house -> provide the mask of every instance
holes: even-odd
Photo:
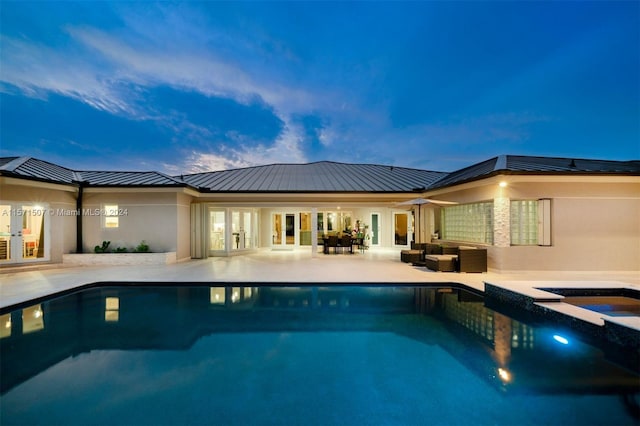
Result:
[[[285,250],[308,249],[316,256],[321,235],[354,230],[366,231],[369,248],[407,248],[412,240],[427,241],[437,237],[442,242],[488,247],[489,268],[498,271],[549,270],[589,271],[640,271],[640,161],[612,161],[502,155],[450,173],[381,165],[320,162],[305,164],[277,164],[172,177],[158,172],[78,171],[30,157],[0,158],[0,266],[40,262],[61,262],[64,254],[91,252],[104,241],[111,241],[110,247],[131,250],[144,241],[154,251],[175,252],[177,260],[244,254],[259,249]]]

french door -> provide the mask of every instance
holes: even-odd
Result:
[[[296,240],[295,213],[272,213],[272,247],[277,248],[281,248],[285,247],[289,248],[295,246]]]
[[[0,264],[22,263],[36,261],[49,260],[49,216],[52,212],[47,206],[24,203],[0,203]]]

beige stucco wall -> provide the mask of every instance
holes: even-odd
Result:
[[[49,220],[48,234],[44,234],[48,244],[49,256],[49,262],[61,262],[63,253],[68,253],[76,248],[76,217],[62,214],[76,208],[76,193],[74,188],[61,185],[54,185],[11,179],[0,178],[0,202],[23,203],[30,205],[36,204],[47,208],[45,220]]]
[[[83,216],[83,236],[85,252],[93,252],[94,246],[101,245],[102,241],[110,241],[112,250],[118,247],[125,247],[130,250],[136,247],[143,240],[150,246],[150,250],[156,252],[176,252],[177,259],[184,259],[189,257],[190,245],[189,210],[190,196],[174,192],[159,192],[147,190],[140,190],[136,192],[106,192],[90,189],[85,192],[83,200],[83,208],[92,210],[103,209],[105,204],[115,204],[126,213],[120,217],[118,228],[104,228],[102,215]]]
[[[507,271],[538,270],[597,271],[640,271],[640,179],[624,177],[609,177],[577,179],[555,182],[550,179],[520,176],[512,177],[506,176],[510,180],[506,188],[498,188],[497,183],[501,178],[494,179],[486,185],[438,194],[438,198],[455,200],[462,203],[486,201],[502,196],[514,200],[551,198],[551,223],[552,243],[551,247],[530,246],[488,247],[489,267],[495,270]]]
[[[176,256],[178,261],[188,259],[190,258],[191,236],[190,213],[190,205],[193,197],[178,192],[177,197],[177,235]]]

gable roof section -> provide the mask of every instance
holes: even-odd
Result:
[[[441,172],[429,171],[400,167],[365,164],[351,164],[324,161],[304,164],[277,164],[180,176],[185,182],[203,191],[220,192],[412,192],[423,190],[447,173]]]
[[[110,171],[76,171],[41,160],[29,157],[5,157],[0,159],[0,175],[16,177],[32,180],[63,184],[77,184],[81,182],[86,186],[113,187],[143,187],[152,186],[156,187],[179,186],[186,186],[183,182],[158,172],[132,172]]]
[[[0,160],[0,175],[11,176],[34,180],[66,184],[72,184],[77,178],[74,171],[70,169],[51,163],[41,160],[29,157],[5,157]]]
[[[147,186],[161,187],[182,186],[186,186],[183,182],[158,172],[135,172],[113,171],[83,171],[78,173],[80,179],[85,185],[94,187],[96,186],[105,187],[138,186],[142,187]]]
[[[640,161],[616,161],[561,158],[522,156],[504,155],[490,159],[448,174],[431,185],[428,189],[436,189],[451,186],[485,178],[499,174],[561,175],[640,175]]]

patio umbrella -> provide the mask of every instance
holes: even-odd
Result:
[[[395,204],[398,205],[407,205],[418,206],[417,215],[416,221],[418,225],[416,228],[415,235],[419,236],[420,235],[418,231],[420,227],[420,215],[421,205],[425,204],[448,205],[453,205],[459,203],[454,202],[438,200],[422,198],[417,198],[405,201]],[[415,237],[416,243],[420,242]]]

